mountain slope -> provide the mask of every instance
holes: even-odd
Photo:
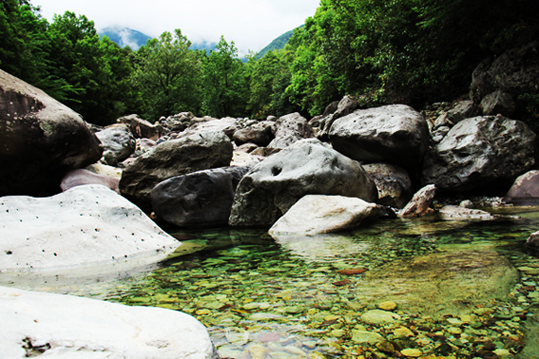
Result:
[[[146,44],[147,40],[153,38],[136,30],[124,27],[115,26],[113,27],[109,27],[102,29],[99,33],[100,36],[106,36],[112,41],[116,43],[121,47],[129,46],[133,50],[138,50],[142,46]]]
[[[295,29],[286,32],[275,39],[268,45],[261,50],[261,51],[257,53],[256,58],[257,59],[263,58],[265,54],[270,51],[274,50],[283,49],[288,42],[289,40],[292,36]],[[299,26],[303,28],[304,25]]]

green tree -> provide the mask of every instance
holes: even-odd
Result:
[[[247,72],[244,64],[238,58],[237,51],[234,42],[227,43],[223,36],[214,50],[210,50],[209,54],[204,56],[203,67],[203,110],[205,114],[216,117],[232,116],[237,117],[246,115],[248,98],[248,83]]]
[[[181,30],[177,29],[173,35],[169,32],[164,32],[159,39],[149,40],[146,46],[140,48],[136,56],[136,69],[132,78],[133,83],[140,93],[145,116],[156,120],[161,116],[166,116],[185,111],[191,111],[198,114],[201,105],[200,90],[201,66],[199,55],[194,51],[189,49],[191,42],[181,34]]]

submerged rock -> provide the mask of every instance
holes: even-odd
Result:
[[[507,300],[512,288],[518,280],[518,272],[505,257],[493,250],[483,249],[482,250],[454,251],[435,253],[409,258],[400,259],[365,273],[360,279],[356,286],[362,290],[357,293],[357,300],[368,303],[382,297],[395,301],[403,312],[419,312],[424,316],[431,316],[435,319],[439,319],[446,315],[457,316],[471,314],[477,307],[489,302],[494,299]]]
[[[0,315],[2,322],[0,329],[0,353],[3,358],[16,359],[41,355],[45,357],[98,359],[106,358],[155,359],[213,359],[217,357],[208,333],[204,325],[189,315],[176,311],[150,307],[133,307],[91,299],[55,294],[30,292],[12,288],[0,287]]]
[[[440,209],[438,213],[443,220],[455,221],[460,220],[481,220],[485,221],[498,219],[499,217],[485,211],[474,209],[466,208],[459,206],[446,205]]]
[[[79,266],[112,263],[129,260],[133,257],[152,256],[156,262],[178,247],[181,243],[164,232],[137,207],[115,192],[101,185],[85,185],[76,187],[52,197],[44,198],[35,198],[23,196],[0,197],[0,229],[2,236],[0,243],[0,271],[29,271],[39,269],[66,268]]]
[[[381,215],[382,211],[381,206],[367,202],[359,198],[336,196],[314,195],[306,195],[291,207],[272,227],[268,232],[272,236],[298,234],[313,235],[311,234],[329,233],[357,227],[366,221],[371,221],[376,219]]]

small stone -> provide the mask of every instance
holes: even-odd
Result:
[[[211,311],[207,309],[201,309],[194,312],[198,315],[206,315],[211,313]]]
[[[394,322],[396,320],[400,319],[399,315],[394,313],[380,310],[371,310],[366,312],[361,315],[361,321],[368,324],[382,324]]]
[[[269,354],[269,350],[265,347],[261,345],[257,344],[254,344],[250,346],[247,350],[250,355],[252,359],[266,359],[268,354]]]
[[[352,330],[352,340],[356,343],[367,343],[373,345],[380,342],[384,339],[380,334],[373,332],[358,330]]]
[[[458,335],[462,334],[462,329],[455,327],[450,327],[449,329],[448,327],[448,332],[453,335]]]
[[[378,304],[378,308],[382,310],[391,311],[395,310],[397,308],[397,304],[393,301],[388,301]]]
[[[383,352],[389,353],[393,353],[395,350],[394,345],[390,342],[386,340],[384,340],[376,344],[376,348]]]
[[[414,336],[414,334],[409,328],[405,327],[399,327],[394,330],[393,333],[397,338],[412,337]]]
[[[421,356],[423,354],[421,350],[417,349],[405,349],[401,351],[401,354],[407,357],[412,357],[416,358]]]
[[[493,351],[493,353],[502,358],[506,358],[513,357],[509,350],[505,349],[497,349]]]
[[[297,355],[301,357],[306,357],[307,355],[308,354],[299,348],[291,345],[290,345],[283,348],[284,350],[285,351],[292,354]]]

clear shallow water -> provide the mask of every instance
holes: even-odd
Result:
[[[114,278],[106,277],[84,284],[51,279],[40,289],[100,298],[132,305],[157,306],[189,313],[206,325],[222,358],[374,358],[397,357],[446,358],[485,358],[494,355],[511,359],[524,348],[524,331],[523,324],[539,304],[539,259],[526,252],[524,244],[529,235],[539,229],[539,212],[522,213],[520,219],[491,222],[437,222],[422,220],[390,220],[378,222],[366,228],[344,234],[309,237],[280,238],[277,242],[260,230],[246,231],[225,229],[174,233],[183,243],[176,256],[156,268],[147,268],[143,271],[122,273]],[[408,301],[418,301],[404,292],[402,283],[413,283],[405,270],[399,272],[396,268],[406,268],[410,261],[442,258],[448,252],[470,263],[480,253],[487,253],[518,268],[515,281],[508,284],[510,293],[502,298],[467,303],[463,306],[468,312],[438,315]],[[370,323],[364,321],[361,315],[380,308],[397,318],[388,322]],[[474,272],[483,262],[449,270]],[[414,276],[425,277],[436,269],[436,262]],[[397,273],[396,277],[386,278],[386,268]],[[483,272],[478,272],[478,283],[484,281]],[[448,296],[447,306],[458,300]],[[461,287],[457,281],[455,292]]]

